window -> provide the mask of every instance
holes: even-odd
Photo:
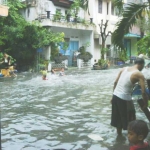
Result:
[[[65,9],[65,15],[69,14],[68,13],[67,9],[66,11]]]
[[[102,13],[102,0],[98,0],[98,13]]]
[[[112,3],[111,8],[111,14],[114,15],[114,5]]]
[[[107,16],[109,13],[109,2],[107,2]]]

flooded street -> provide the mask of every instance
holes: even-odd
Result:
[[[81,69],[83,70],[75,69],[70,69],[66,71],[66,76],[60,77],[57,75],[48,75],[48,80],[42,80],[41,76],[27,75],[25,73],[19,78],[12,81],[0,82],[1,92],[0,98],[1,100],[1,128],[2,150],[51,150],[55,149],[78,150],[128,150],[128,140],[122,141],[120,142],[116,141],[116,129],[110,126],[111,108],[110,100],[112,96],[113,83],[120,69],[101,70]],[[148,121],[142,112],[138,110],[137,115],[137,119],[144,119],[147,123]],[[93,136],[100,136],[101,140],[94,139]],[[127,138],[127,132],[125,131],[123,133]],[[150,134],[148,138],[150,141]]]

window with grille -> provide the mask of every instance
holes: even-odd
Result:
[[[102,0],[98,0],[98,13],[102,13]]]

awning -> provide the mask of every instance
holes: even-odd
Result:
[[[141,36],[137,34],[129,33],[128,33],[123,36],[125,37],[131,37],[140,38]]]

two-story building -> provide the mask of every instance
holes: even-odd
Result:
[[[79,48],[87,43],[90,43],[90,46],[86,48],[88,49],[86,50],[93,54],[94,54],[94,29],[95,27],[91,22],[90,18],[86,20],[85,18],[85,14],[84,10],[80,9],[78,13],[78,19],[81,18],[79,19],[81,20],[76,20],[76,16],[67,16],[67,12],[73,2],[74,1],[66,0],[50,0],[52,1],[46,0],[37,0],[39,1],[33,0],[26,0],[27,7],[25,11],[24,9],[23,15],[27,21],[39,20],[41,24],[41,25],[54,32],[64,32],[65,36],[65,41],[69,43],[69,48],[65,51],[63,51],[60,45],[60,52],[64,55],[68,56],[68,66],[70,66],[74,65],[74,55],[75,53]],[[49,54],[51,50],[49,46],[45,51],[50,51],[48,52]],[[50,58],[45,52],[45,56]],[[59,16],[58,13],[62,15]],[[95,60],[93,58],[91,61]]]
[[[60,45],[60,52],[64,55],[68,55],[68,66],[74,65],[74,54],[79,48],[87,43],[89,43],[90,46],[85,49],[93,55],[93,57],[91,60],[91,65],[94,65],[94,60],[98,61],[101,55],[100,51],[100,47],[102,43],[100,32],[100,28],[101,22],[105,23],[108,19],[108,25],[105,32],[106,34],[115,30],[115,25],[119,18],[117,15],[116,10],[111,0],[89,0],[89,13],[82,9],[79,10],[77,15],[71,15],[73,16],[68,15],[68,11],[70,7],[74,0],[21,0],[27,4],[27,8],[22,12],[22,14],[26,20],[31,21],[39,20],[42,26],[46,27],[54,32],[64,32],[65,36],[65,41],[69,43],[69,48],[64,52]],[[137,35],[130,33],[125,36],[125,43],[127,51],[129,56],[135,55],[136,48],[135,43],[137,40]],[[109,47],[111,51],[115,50],[112,48],[111,38],[110,34],[105,41],[105,47]],[[49,55],[51,51],[51,47],[46,47],[44,50],[46,59],[50,59]],[[113,57],[113,52],[108,54]],[[132,55],[132,51],[134,52]]]

